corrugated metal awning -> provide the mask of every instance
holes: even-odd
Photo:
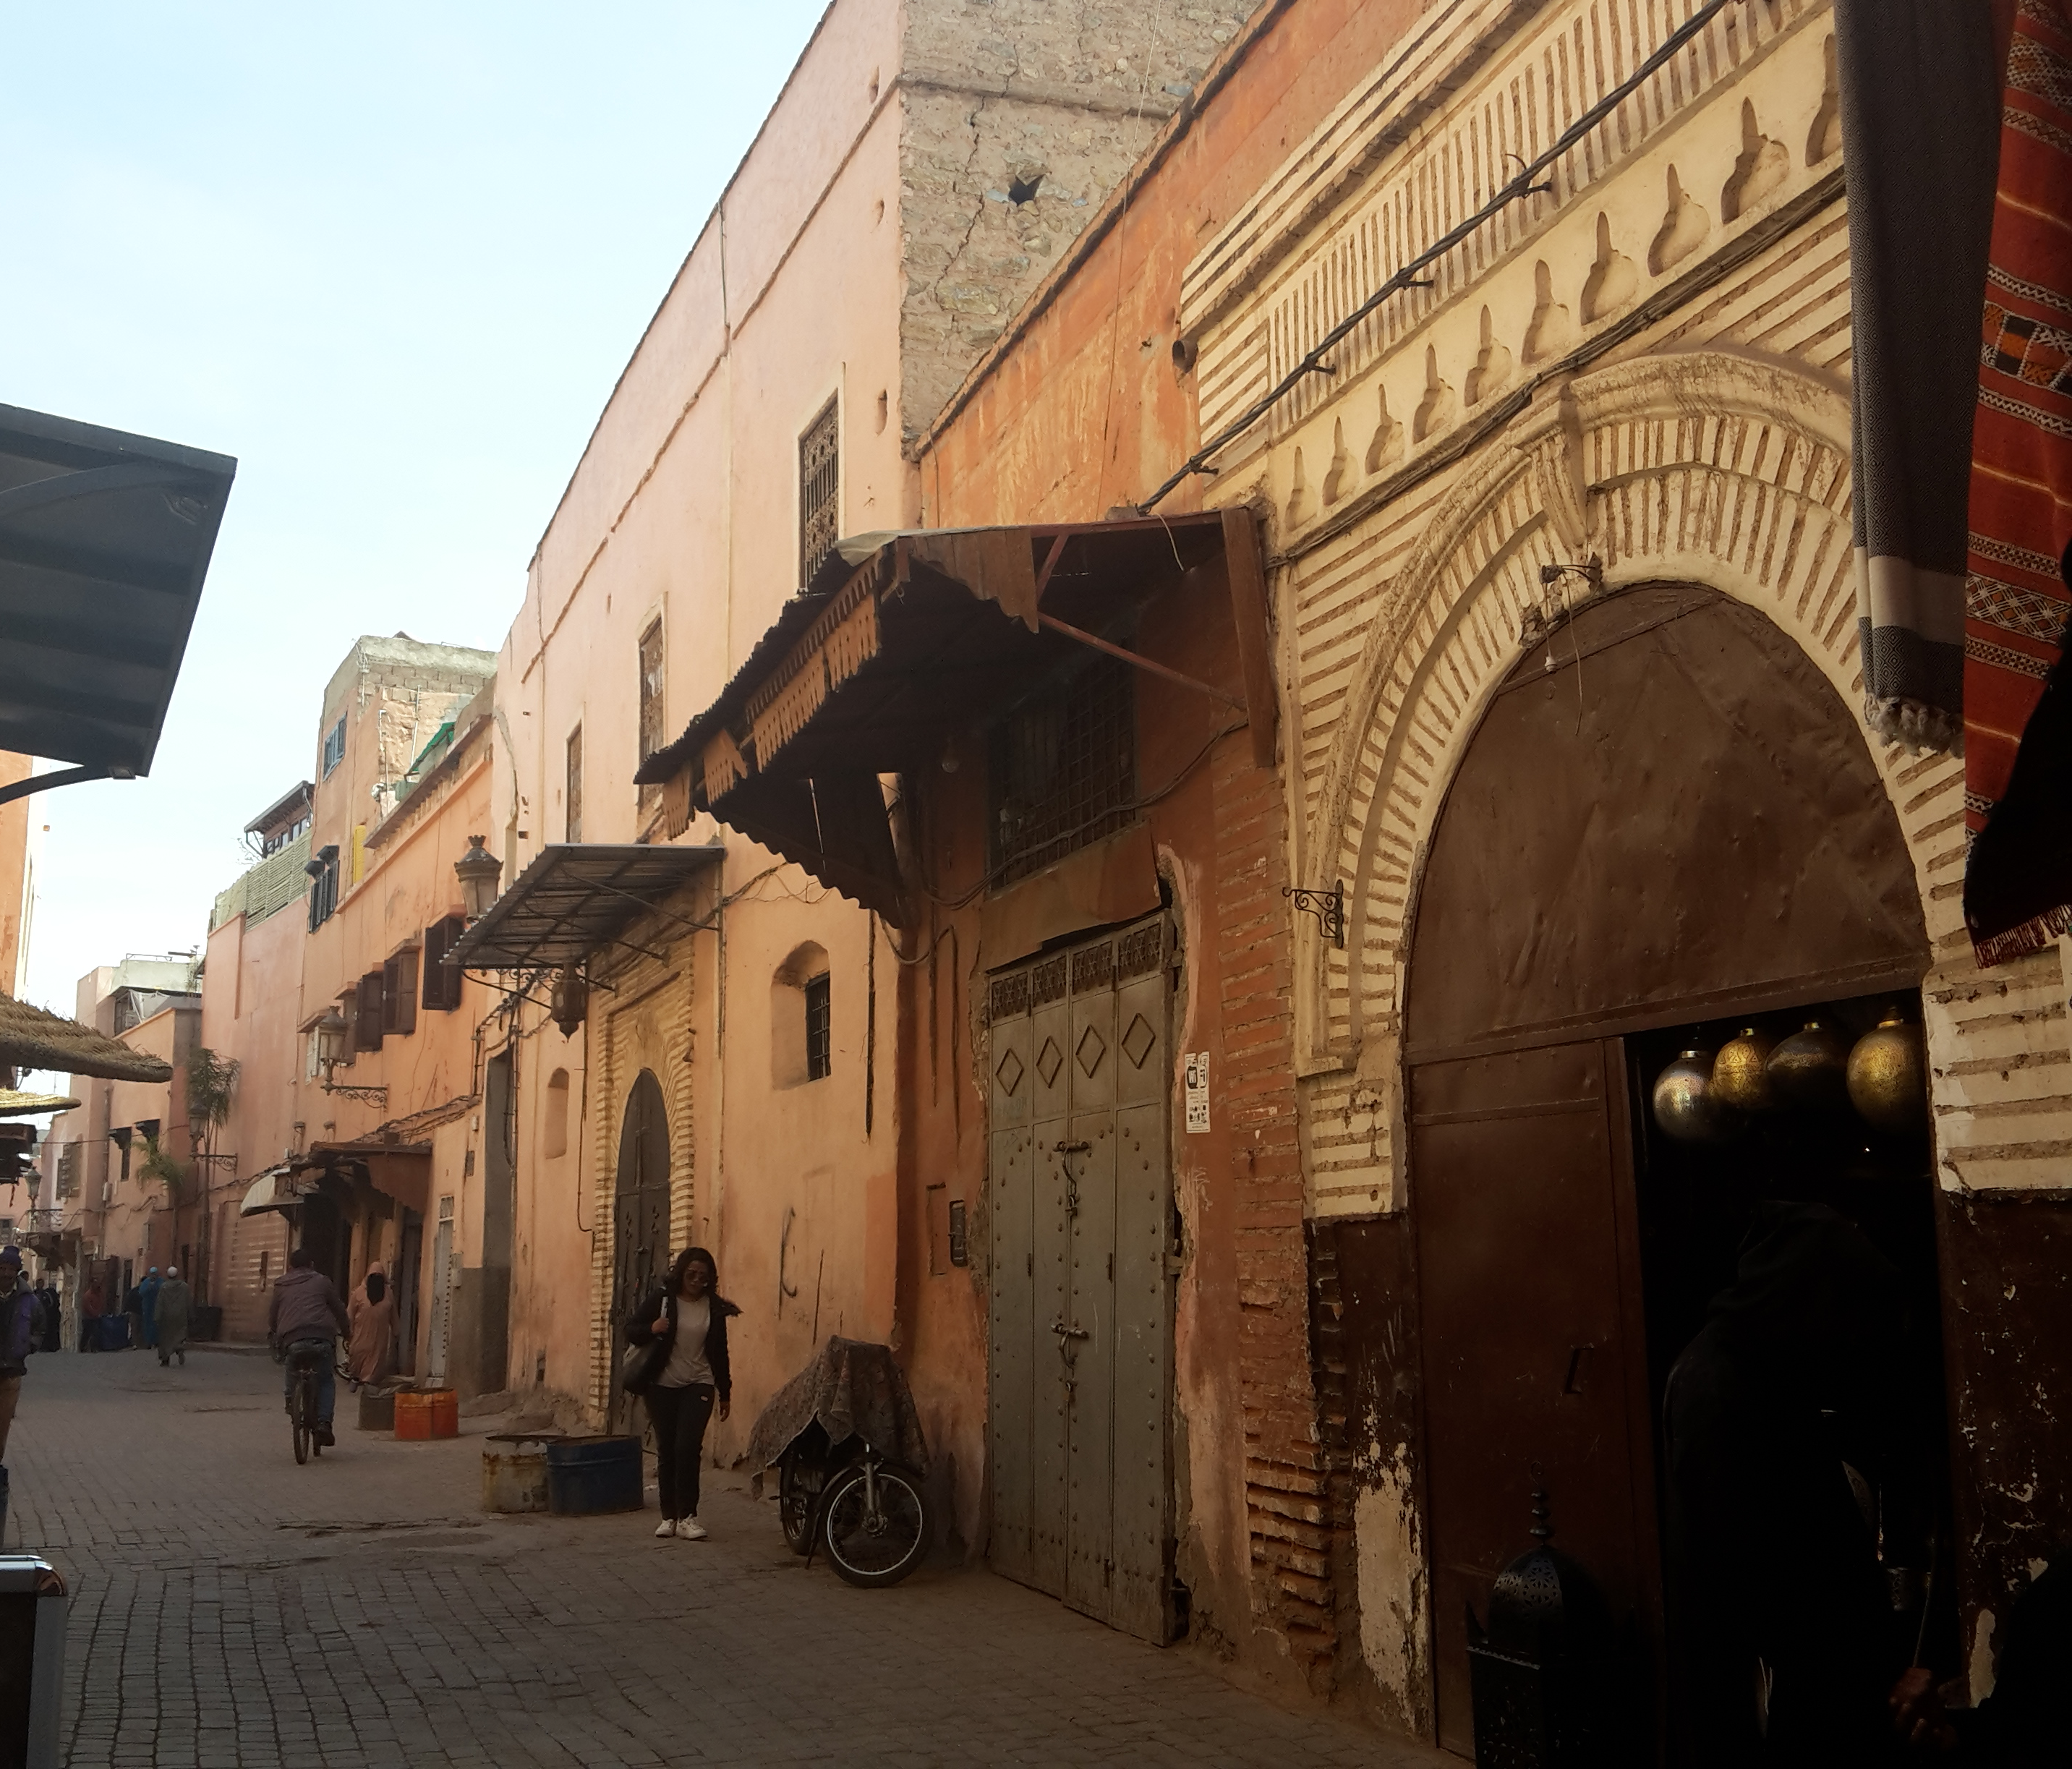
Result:
[[[614,944],[643,915],[653,911],[688,882],[721,862],[725,850],[717,845],[550,844],[454,945],[451,960],[467,970],[517,970],[578,967],[600,948]]]
[[[152,762],[236,466],[230,458],[0,405],[0,631],[6,634],[9,666],[0,676],[0,749],[72,762],[99,774],[146,775]]]

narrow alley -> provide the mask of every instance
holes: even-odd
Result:
[[[1156,1650],[985,1571],[926,1571],[894,1590],[859,1591],[786,1551],[771,1504],[752,1501],[741,1478],[716,1477],[705,1543],[656,1541],[652,1512],[588,1520],[481,1512],[481,1434],[497,1422],[471,1417],[458,1439],[414,1444],[342,1429],[337,1449],[298,1468],[277,1397],[278,1369],[265,1356],[201,1348],[169,1371],[142,1353],[35,1359],[10,1446],[14,1497],[6,1545],[40,1548],[71,1585],[64,1759],[74,1769],[241,1769],[241,1766],[627,1764],[1353,1763],[1404,1769],[1449,1760],[1322,1713],[1291,1714],[1232,1688],[1191,1649]]]

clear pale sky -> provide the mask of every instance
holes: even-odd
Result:
[[[31,800],[43,836],[27,996],[69,1013],[79,976],[124,955],[199,947],[212,897],[244,868],[243,824],[313,770],[322,687],[356,636],[403,630],[421,640],[496,648],[521,594],[526,564],[619,371],[817,21],[822,0],[632,5],[31,5],[0,2],[0,163],[10,168],[0,253],[0,401],[234,455],[239,471],[150,778],[68,787]]]

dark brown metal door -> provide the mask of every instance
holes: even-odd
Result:
[[[623,1117],[615,1188],[613,1291],[611,1317],[613,1355],[610,1414],[616,1428],[639,1430],[637,1411],[618,1385],[618,1355],[624,1348],[623,1323],[649,1286],[660,1280],[669,1258],[670,1175],[668,1133],[665,1105],[660,1086],[652,1072],[642,1070],[630,1091]]]
[[[1587,1569],[1619,1616],[1653,1613],[1652,1502],[1645,1482],[1646,1410],[1630,1410],[1633,1378],[1646,1357],[1641,1337],[1627,1335],[1631,1212],[1623,1195],[1626,1165],[1614,1158],[1622,1089],[1619,1046],[1592,1041],[1428,1066],[1412,1072],[1412,1126],[1421,1309],[1438,1722],[1442,1744],[1467,1755],[1474,1751],[1465,1623],[1469,1604],[1486,1621],[1490,1586],[1503,1567],[1531,1545],[1532,1492],[1546,1492],[1557,1546]]]

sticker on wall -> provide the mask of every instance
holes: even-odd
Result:
[[[1210,1129],[1209,1076],[1209,1052],[1190,1053],[1186,1057],[1183,1070],[1186,1104],[1186,1132],[1189,1134],[1207,1133]]]

